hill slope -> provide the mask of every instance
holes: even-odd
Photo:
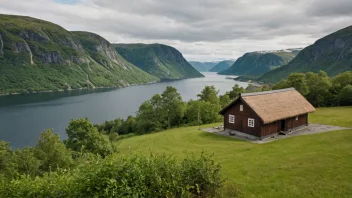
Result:
[[[123,56],[126,60],[140,68],[150,74],[164,80],[177,79],[189,78],[198,77],[202,77],[204,76],[195,69],[187,62],[179,51],[172,47],[160,44],[115,44],[113,45],[117,52]]]
[[[229,60],[225,60],[223,61],[222,61],[217,64],[212,68],[208,71],[213,72],[221,72],[231,67],[234,62],[235,61]]]
[[[351,193],[351,182],[352,172],[347,170],[352,170],[351,155],[352,144],[349,142],[352,137],[352,130],[337,131],[311,135],[306,135],[284,139],[264,144],[257,144],[205,132],[196,127],[183,127],[156,133],[129,138],[118,142],[119,155],[130,155],[134,153],[154,154],[161,153],[171,154],[182,159],[188,152],[197,155],[203,152],[213,154],[216,161],[221,163],[224,177],[233,181],[243,197],[349,197]],[[352,107],[340,107],[336,108],[327,108],[319,109],[308,117],[314,123],[339,125],[348,127],[352,127],[352,123],[348,117],[352,112]],[[200,128],[207,128],[221,125],[222,123],[209,125],[204,125]]]
[[[201,72],[207,72],[217,64],[217,62],[203,62],[193,61],[189,61],[190,64],[196,69]]]
[[[4,15],[0,15],[0,94],[20,92],[32,92],[65,89],[75,89],[87,87],[122,87],[134,84],[140,84],[159,80],[126,61],[111,48],[110,43],[100,36],[90,33],[72,33],[57,25],[49,22],[36,19],[29,17]]]
[[[313,44],[303,49],[291,62],[284,66],[280,68],[276,69],[264,74],[263,76],[258,79],[261,81],[272,82],[276,82],[283,78],[286,78],[290,73],[295,72],[317,72],[321,70],[325,71],[329,76],[333,76],[348,70],[352,70],[352,26],[347,27],[324,37],[318,40]]]
[[[238,58],[235,62],[230,68],[219,73],[219,74],[230,75],[260,75],[275,68],[286,64],[290,61],[296,56],[298,49],[292,49],[288,50],[271,51],[255,52],[245,53],[242,57]]]

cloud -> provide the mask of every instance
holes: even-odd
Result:
[[[250,51],[280,49],[295,47],[303,47],[312,43],[320,37],[352,24],[352,0],[336,0],[332,2],[325,0],[232,0],[127,0],[34,0],[29,1],[17,0],[0,0],[0,13],[26,15],[54,22],[69,30],[82,30],[95,32],[106,38],[111,42],[137,42],[152,43],[157,42],[172,45],[181,51],[188,60],[207,60],[234,59],[246,52]]]

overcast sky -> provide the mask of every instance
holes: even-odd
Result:
[[[100,34],[112,43],[161,43],[170,45],[181,51],[188,60],[210,61],[228,59],[235,59],[247,52],[256,51],[304,47],[313,43],[321,37],[345,27],[352,25],[352,0],[0,0],[0,13],[7,14],[25,15],[50,21],[60,25],[69,30],[76,30],[89,31]]]

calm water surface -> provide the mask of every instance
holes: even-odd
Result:
[[[35,145],[40,133],[46,129],[53,128],[55,132],[59,134],[62,139],[66,138],[65,129],[72,118],[88,117],[94,124],[118,118],[125,118],[129,115],[135,115],[135,113],[142,102],[149,99],[155,94],[161,94],[167,86],[172,86],[176,87],[183,98],[183,100],[196,99],[199,92],[207,85],[213,85],[220,90],[220,95],[229,90],[236,84],[246,87],[248,83],[234,81],[215,73],[203,73],[205,78],[188,79],[175,81],[165,82],[155,84],[135,86],[121,89],[107,90],[97,90],[91,91],[85,90],[65,92],[33,94],[29,95],[6,96],[0,97],[0,140],[4,140],[10,143],[15,148]]]

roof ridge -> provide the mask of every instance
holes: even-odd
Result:
[[[294,87],[290,87],[292,88],[281,89],[269,91],[258,92],[248,93],[244,93],[239,96],[248,96],[261,95],[275,93],[290,91],[296,90],[295,89]]]

